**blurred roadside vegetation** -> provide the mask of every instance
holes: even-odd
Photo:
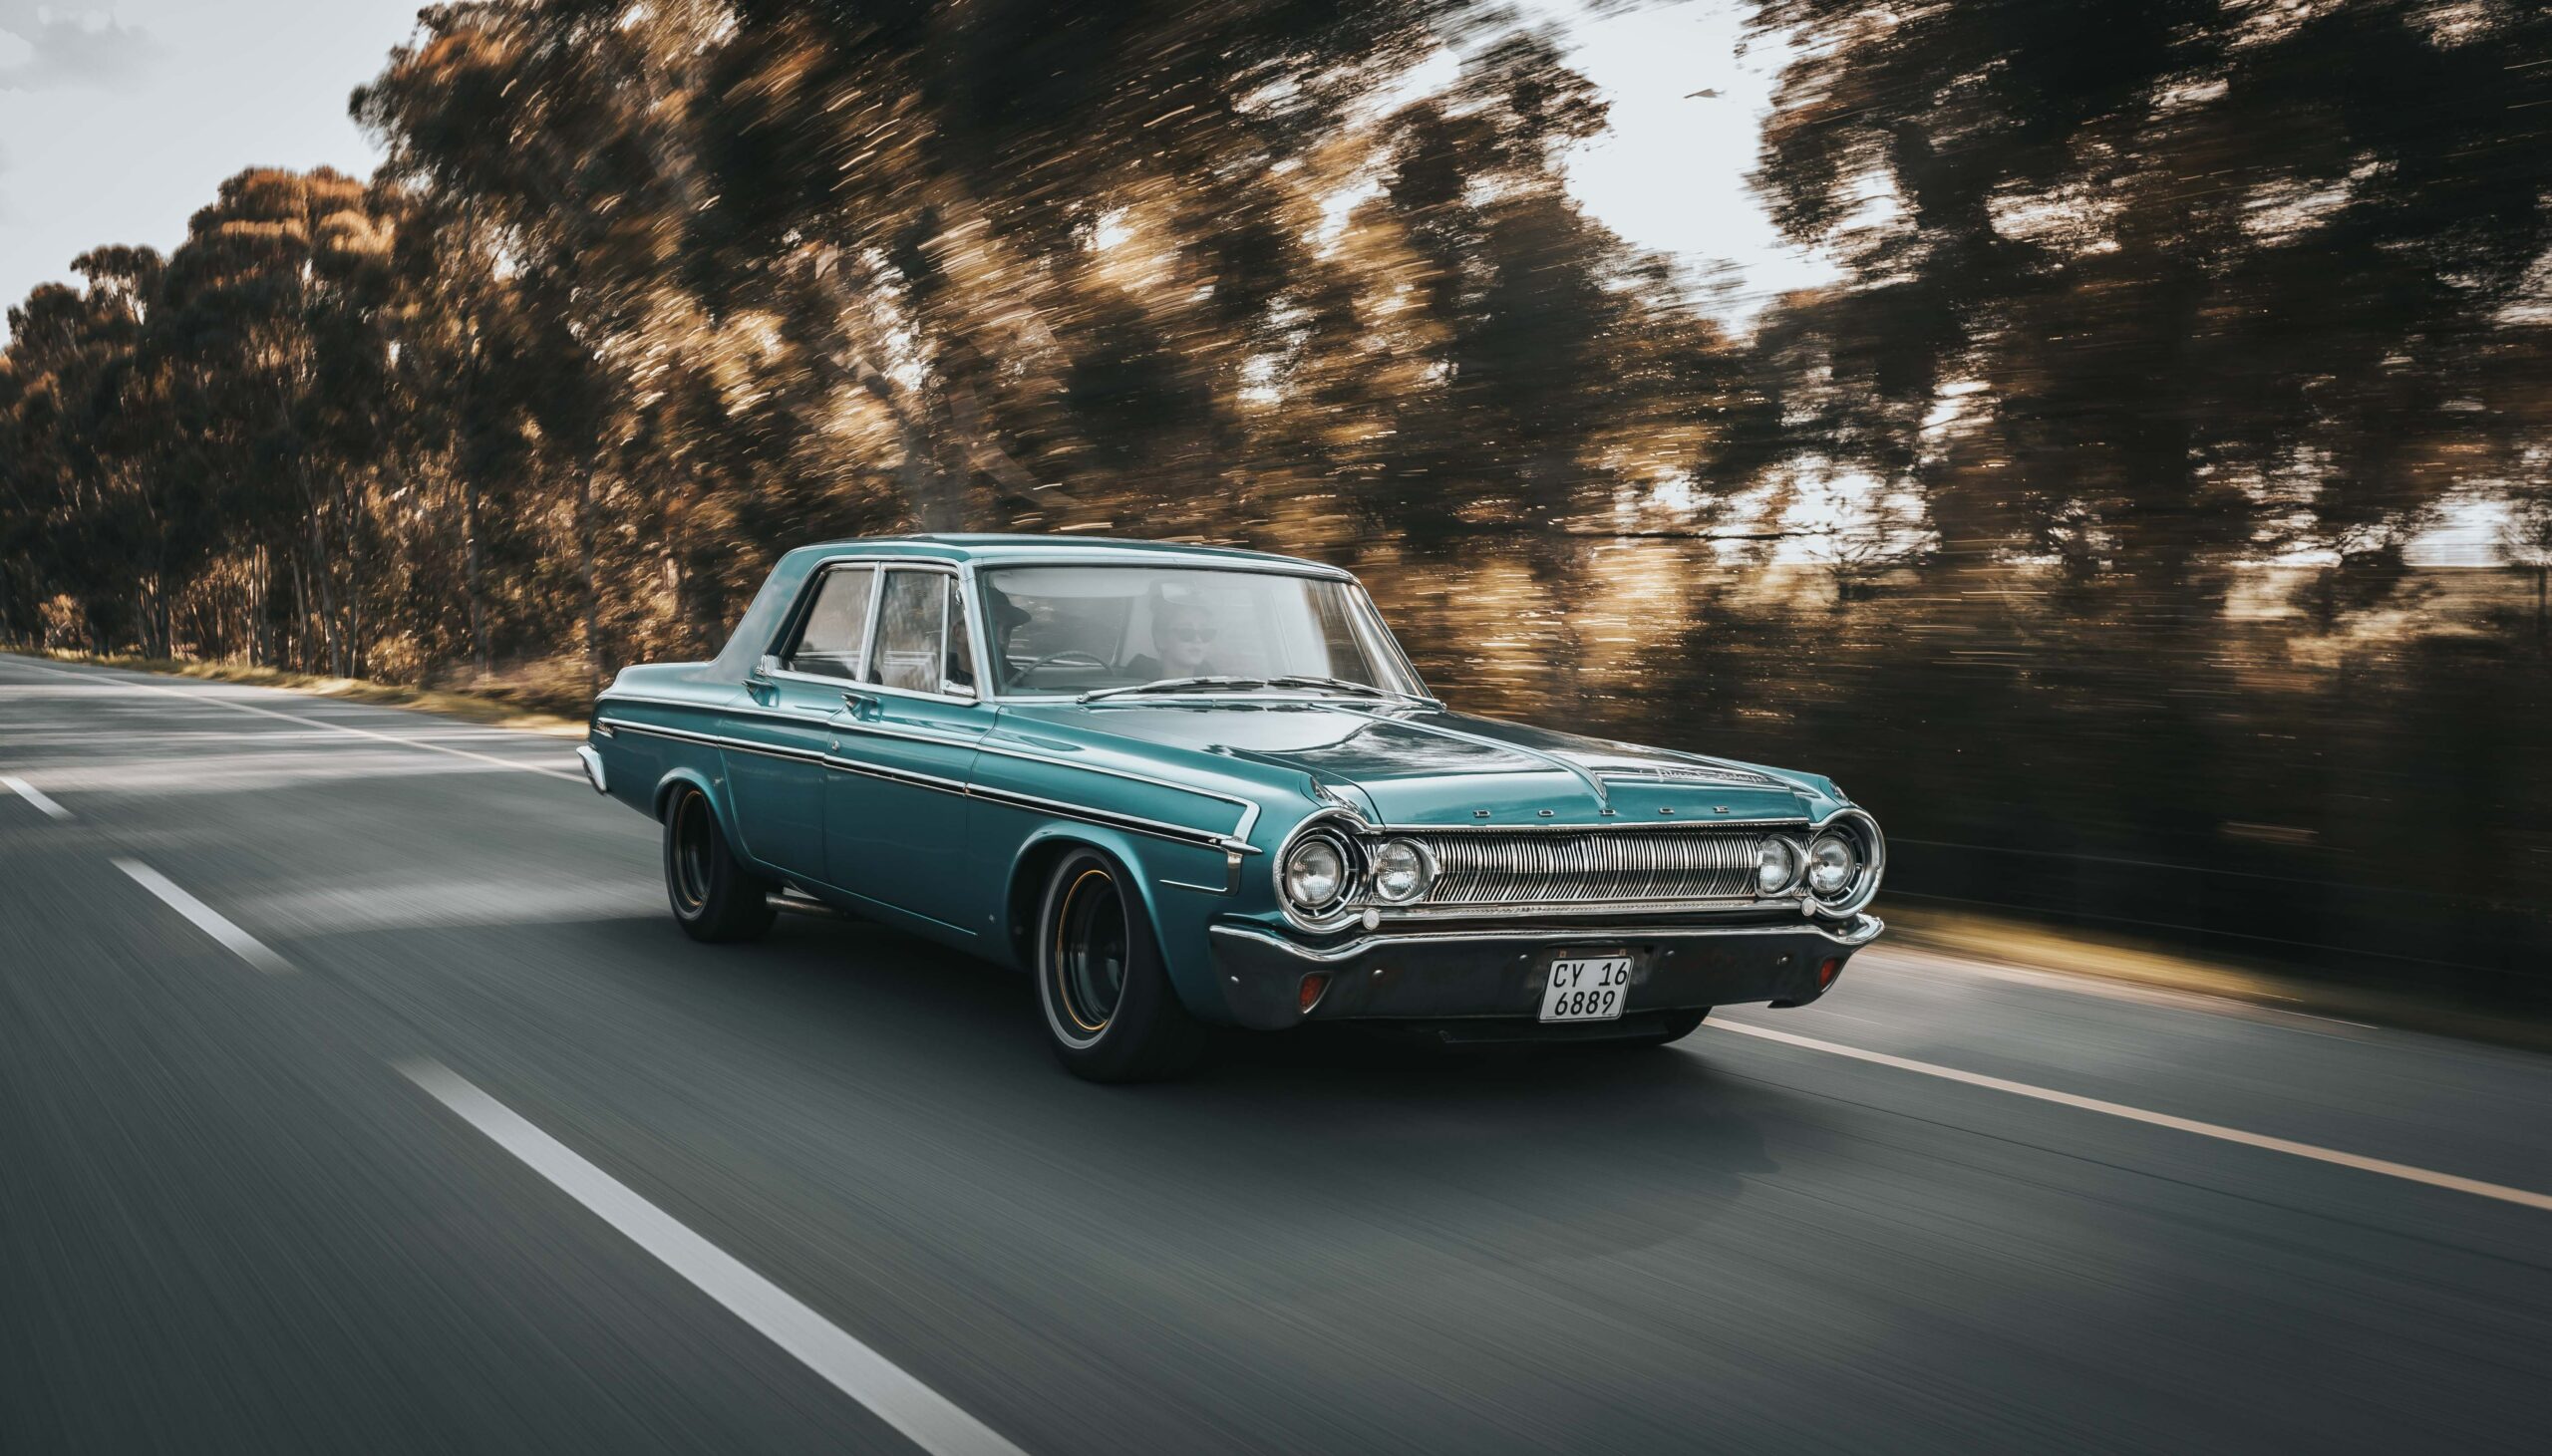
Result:
[[[1745,331],[1719,323],[1707,279],[1624,244],[1570,198],[1563,165],[1607,121],[1541,14],[1452,0],[493,1],[433,7],[352,105],[390,154],[375,178],[249,168],[225,183],[172,254],[108,245],[13,308],[0,371],[0,639],[507,694],[568,713],[619,664],[709,651],[779,550],[811,539],[904,529],[1050,530],[1210,540],[1317,555],[1362,570],[1435,686],[1459,707],[1833,772],[1896,835],[1891,897],[2009,906],[2493,1006],[2552,1006],[2552,10],[2520,0],[1752,1],[1755,45],[1787,57],[1756,179],[1779,226],[1839,262],[1834,286],[1771,301]],[[2408,547],[2456,510],[2500,521],[2491,566],[2419,567]],[[1450,49],[1459,79],[1423,91],[1406,78]]]

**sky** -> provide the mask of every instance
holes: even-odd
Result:
[[[250,164],[305,168],[325,164],[368,175],[379,156],[346,114],[350,92],[379,71],[390,48],[407,36],[422,0],[121,0],[108,6],[61,0],[0,0],[0,297],[13,305],[40,281],[70,279],[72,258],[104,242],[142,243],[167,250],[182,240],[190,213],[211,201],[221,180]]]

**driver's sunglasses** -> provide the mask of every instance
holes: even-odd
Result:
[[[1168,635],[1175,640],[1211,643],[1215,638],[1215,632],[1212,628],[1197,626],[1170,628]]]

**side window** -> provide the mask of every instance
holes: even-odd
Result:
[[[880,600],[876,652],[867,666],[866,681],[895,689],[936,694],[941,688],[943,617],[948,595],[943,573],[905,570],[888,570]]]
[[[856,681],[860,676],[862,650],[865,643],[874,567],[838,568],[824,575],[797,641],[785,664],[793,671]]]
[[[947,649],[944,678],[947,685],[978,692],[961,579],[953,575],[947,578],[945,616],[947,627]]]

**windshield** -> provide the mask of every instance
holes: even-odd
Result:
[[[1282,691],[1354,693],[1358,687],[1390,694],[1424,695],[1359,586],[1338,580],[1243,570],[1078,565],[997,568],[980,573],[986,620],[1003,692],[1018,695],[1078,695],[1180,679],[1235,679],[1234,692],[1271,684]]]

